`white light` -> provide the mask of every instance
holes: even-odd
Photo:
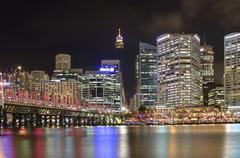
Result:
[[[100,71],[107,72],[114,72],[114,68],[100,68]]]
[[[10,83],[8,82],[0,82],[0,86],[10,86]]]
[[[156,40],[158,41],[158,42],[168,38],[171,36],[168,34]]]
[[[199,39],[198,35],[195,34],[194,36],[200,43],[200,37]]]
[[[227,39],[235,37],[240,36],[240,33],[235,34],[226,36],[225,35],[225,39]]]

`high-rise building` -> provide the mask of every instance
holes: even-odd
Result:
[[[157,42],[158,66],[157,65],[158,93],[157,103],[160,108],[173,108],[178,107],[201,106],[201,97],[202,93],[201,80],[200,43],[200,37],[196,34],[163,34],[157,38]]]
[[[84,102],[98,105],[107,108],[111,108],[116,110],[119,111],[121,110],[121,97],[122,99],[121,92],[121,85],[120,76],[118,73],[118,69],[113,66],[109,66],[105,65],[100,67],[99,71],[87,71],[83,74],[82,79],[82,102]]]
[[[120,27],[118,31],[119,31],[119,33],[117,37],[116,36],[115,48],[119,49],[123,49],[124,48],[123,37],[122,38]]]
[[[136,78],[137,82],[136,103],[137,107],[143,106],[147,108],[156,107],[157,95],[157,51],[155,46],[146,43],[140,42],[139,45],[139,53],[136,58]]]
[[[123,78],[121,66],[120,62],[122,61],[118,60],[114,60],[110,59],[111,60],[107,59],[108,60],[104,59],[106,60],[101,60],[101,68],[108,67],[106,68],[111,67],[113,67],[115,71],[117,78],[121,79],[120,80],[121,88],[120,86],[121,102],[121,107],[125,106],[123,107],[126,107],[127,103],[126,102],[125,92]]]
[[[235,32],[237,33],[231,33],[225,36],[224,39],[224,80],[225,98],[225,106],[227,106],[229,110],[237,111],[240,110],[240,32]]]
[[[56,61],[55,66],[55,70],[67,71],[71,69],[71,56],[67,54],[57,54],[56,56],[55,63]]]
[[[201,46],[200,50],[201,56],[201,70],[202,80],[203,98],[203,104],[204,106],[208,106],[208,95],[209,91],[211,88],[214,82],[214,52],[212,48],[212,46],[206,45],[204,43],[204,46]]]
[[[210,106],[214,106],[220,108],[222,108],[224,105],[224,87],[222,86],[218,86],[218,87],[211,89],[208,94],[208,105]]]

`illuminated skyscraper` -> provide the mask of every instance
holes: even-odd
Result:
[[[226,106],[231,110],[240,110],[240,32],[235,32],[237,33],[232,33],[225,36],[224,39],[224,80],[225,98],[225,106]]]
[[[119,33],[117,37],[116,36],[115,48],[119,49],[123,49],[124,48],[123,37],[121,35],[121,31],[119,27]]]
[[[144,106],[148,108],[156,106],[157,90],[157,70],[156,72],[157,64],[157,51],[155,46],[145,43],[140,42],[139,45],[139,53],[136,58],[136,74],[137,86],[136,99],[136,103],[137,107]]]
[[[221,86],[217,86],[217,87],[210,90],[208,94],[208,105],[210,106],[214,106],[220,108],[224,105],[224,88],[221,84]]]
[[[201,57],[201,62],[202,72],[202,76],[203,84],[206,84],[210,82],[214,82],[214,53],[212,47],[213,46],[205,45],[203,47],[202,45],[200,49]]]
[[[55,63],[56,61],[55,66],[55,70],[66,71],[70,70],[71,68],[71,56],[67,54],[58,54],[57,56],[56,54],[56,59]]]
[[[120,88],[121,103],[121,107],[125,106],[126,104],[125,92],[124,88],[122,72],[120,61],[121,60],[101,60],[101,67],[112,67],[114,68],[116,72],[116,76],[120,82],[121,87]]]
[[[100,67],[99,71],[86,71],[82,77],[82,101],[83,103],[87,103],[96,104],[105,108],[111,108],[120,111],[121,107],[121,88],[120,75],[118,75],[118,70],[113,66],[108,65],[110,66],[105,65]]]
[[[157,105],[161,108],[173,108],[177,107],[200,106],[201,104],[201,97],[202,93],[201,80],[200,45],[200,39],[198,35],[194,34],[165,34],[158,37],[157,40],[158,67],[157,68],[158,92]]]
[[[201,71],[202,79],[203,97],[203,104],[204,106],[208,106],[208,94],[210,90],[213,85],[214,81],[214,53],[212,47],[213,46],[205,45],[205,43],[203,47],[202,45],[200,49],[201,57]]]

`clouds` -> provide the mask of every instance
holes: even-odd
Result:
[[[149,26],[149,31],[154,33],[155,32],[164,31],[164,32],[181,31],[184,27],[184,19],[182,15],[176,12],[172,12],[174,13],[162,14],[158,14],[153,16],[150,21]]]
[[[227,28],[235,28],[240,26],[240,11],[239,7],[240,5],[240,1],[238,0],[221,0],[221,1],[217,3],[217,4],[214,8],[216,14],[221,25]]]
[[[190,19],[200,19],[208,21],[206,22],[211,22],[219,24],[219,26],[225,29],[233,29],[240,26],[240,11],[239,7],[240,5],[240,1],[238,0],[187,0],[183,0],[181,4],[182,10],[186,16]]]

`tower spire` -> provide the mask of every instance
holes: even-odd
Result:
[[[118,36],[116,37],[115,48],[120,49],[124,48],[123,37],[121,35],[121,30],[119,27],[118,32]]]

